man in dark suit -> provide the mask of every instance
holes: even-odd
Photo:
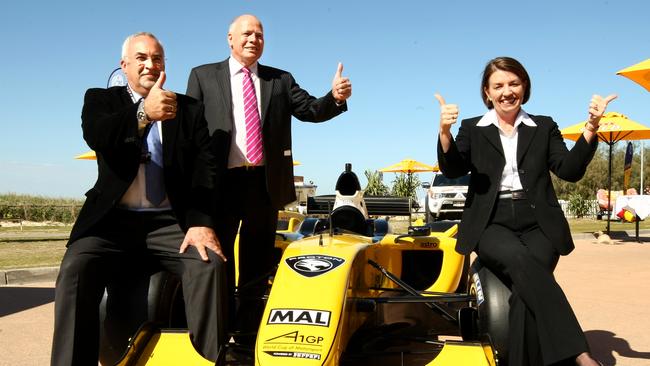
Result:
[[[97,365],[99,330],[99,305],[105,289],[115,279],[126,277],[131,271],[161,268],[178,275],[182,281],[187,320],[196,348],[207,358],[215,360],[222,340],[219,334],[220,318],[219,290],[225,260],[214,232],[210,200],[214,186],[215,168],[202,104],[192,98],[163,89],[165,78],[164,49],[151,33],[138,33],[126,38],[122,51],[121,67],[128,79],[128,86],[103,89],[90,89],[86,92],[82,114],[82,127],[85,140],[97,154],[98,180],[86,194],[87,198],[72,231],[57,281],[55,297],[55,323],[51,365]]]
[[[218,172],[218,190],[220,201],[218,208],[216,232],[228,258],[233,259],[233,245],[239,224],[239,295],[245,296],[244,286],[249,290],[246,294],[256,297],[264,292],[267,275],[274,264],[272,258],[278,210],[296,199],[293,174],[293,159],[291,147],[291,116],[303,121],[320,122],[328,120],[347,110],[346,100],[351,94],[351,82],[341,75],[343,65],[339,65],[332,84],[332,90],[320,98],[315,98],[300,87],[289,72],[258,64],[264,45],[263,26],[254,15],[241,15],[230,26],[228,34],[231,56],[226,61],[194,67],[189,77],[187,94],[203,101],[206,109],[206,117],[212,138]],[[263,309],[259,308],[246,316],[250,321],[249,331],[256,329]],[[230,287],[234,289],[234,264],[229,264]]]

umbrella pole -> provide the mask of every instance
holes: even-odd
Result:
[[[611,201],[611,188],[612,166],[612,151],[613,143],[609,143],[609,153],[608,180],[608,205],[607,228],[607,235],[610,235],[610,222],[613,209]]]
[[[640,163],[641,161],[640,168],[640,187],[639,194],[643,195],[644,193],[644,149],[645,149],[644,145],[644,141],[642,139],[641,144],[641,148]]]
[[[410,173],[407,173],[408,194],[409,210],[409,226],[413,225],[412,224],[412,213],[411,198],[411,194],[412,180],[411,182],[412,177],[412,173],[408,172]]]

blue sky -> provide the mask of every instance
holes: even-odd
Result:
[[[408,157],[430,164],[436,163],[435,148],[439,109],[433,96],[436,91],[460,107],[460,119],[485,113],[479,94],[480,74],[487,60],[501,55],[513,56],[523,63],[532,78],[532,96],[524,107],[529,113],[551,115],[562,128],[584,120],[591,95],[616,93],[620,96],[608,108],[650,126],[650,93],[615,72],[650,57],[649,1],[538,1],[498,2],[476,1],[240,1],[144,2],[122,1],[45,1],[23,0],[4,3],[0,15],[0,40],[4,50],[0,62],[0,124],[0,193],[13,192],[58,197],[81,197],[96,179],[96,167],[93,161],[77,161],[73,157],[88,150],[81,133],[80,116],[85,89],[105,86],[109,73],[119,65],[121,43],[128,34],[150,30],[164,42],[167,60],[167,89],[183,93],[191,67],[225,59],[229,54],[226,39],[228,24],[240,13],[255,13],[264,23],[266,46],[260,62],[290,71],[302,87],[319,97],[328,91],[339,60],[344,63],[344,74],[352,80],[353,90],[348,112],[324,124],[298,123],[293,124],[293,157],[302,163],[294,172],[319,185],[318,194],[332,193],[337,176],[349,161],[364,183],[363,170],[376,170]],[[387,172],[383,181],[389,185],[396,175]],[[420,179],[429,180],[431,175],[423,174]]]

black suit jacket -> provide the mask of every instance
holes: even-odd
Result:
[[[568,224],[558,202],[551,180],[550,171],[563,180],[575,182],[581,179],[597,147],[597,138],[589,144],[582,136],[571,150],[567,149],[557,125],[550,117],[529,115],[538,126],[532,127],[521,124],[518,131],[517,162],[521,183],[527,195],[528,202],[534,210],[537,221],[542,231],[551,241],[559,254],[564,255],[572,251],[574,246]],[[444,153],[438,139],[438,160],[441,171],[448,177],[457,177],[472,172],[465,207],[459,229],[456,251],[468,255],[476,246],[488,222],[495,203],[500,185],[505,159],[497,127],[493,125],[485,127],[477,127],[480,116],[462,121],[456,140],[452,144],[448,152]]]
[[[82,114],[82,125],[84,140],[97,154],[98,176],[95,186],[86,193],[86,199],[70,235],[70,243],[86,235],[120,200],[136,176],[140,165],[142,138],[138,135],[137,108],[125,87],[113,87],[108,89],[90,89],[86,92]],[[176,118],[162,122],[163,161],[166,190],[172,207],[181,227],[185,230],[193,226],[213,226],[211,215],[215,170],[208,133],[201,103],[182,94],[177,94],[178,109]]]
[[[266,161],[266,177],[268,192],[273,206],[280,209],[285,205],[296,200],[293,176],[293,161],[291,141],[291,117],[293,116],[302,121],[313,122],[323,122],[347,110],[346,104],[338,105],[330,92],[320,98],[315,98],[298,85],[290,73],[282,70],[258,64],[258,73],[260,80],[261,119],[263,135],[264,154]],[[203,102],[205,106],[205,114],[212,139],[218,170],[222,175],[227,167],[234,121],[232,102],[229,64],[227,59],[221,62],[199,66],[192,70],[188,81],[187,94]]]

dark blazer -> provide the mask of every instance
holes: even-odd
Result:
[[[90,229],[102,219],[120,200],[137,174],[140,165],[142,138],[138,134],[136,113],[138,105],[133,103],[126,87],[114,87],[107,89],[89,89],[85,95],[82,117],[83,136],[89,147],[95,151],[97,156],[98,176],[96,183],[86,194],[86,199],[70,235],[70,243],[86,235]],[[215,176],[215,170],[206,123],[203,113],[203,104],[182,94],[177,94],[178,109],[176,118],[162,122],[163,162],[166,190],[172,207],[183,231],[192,226],[213,226],[211,215],[211,197]]]
[[[266,175],[267,187],[273,206],[279,209],[296,200],[293,176],[293,162],[291,138],[291,117],[293,116],[302,121],[313,122],[322,122],[330,119],[347,110],[346,103],[337,106],[331,92],[320,98],[315,98],[299,86],[289,72],[258,64],[258,73],[260,80],[261,119],[263,134],[264,155],[266,160]],[[205,106],[205,113],[216,157],[218,172],[223,174],[227,168],[234,122],[231,91],[229,64],[227,59],[221,62],[203,65],[192,69],[188,82],[187,94],[203,102]]]
[[[538,126],[532,127],[521,124],[518,128],[517,163],[522,186],[526,193],[528,202],[534,210],[537,221],[542,231],[551,241],[559,254],[565,255],[571,252],[574,246],[568,224],[558,202],[551,180],[550,171],[565,181],[575,182],[581,179],[597,148],[597,138],[589,144],[582,136],[571,150],[567,149],[557,125],[550,117],[529,115]],[[438,162],[441,170],[445,176],[458,177],[471,172],[471,177],[465,207],[460,224],[456,249],[459,253],[468,254],[473,251],[489,221],[499,190],[505,159],[497,127],[493,125],[485,127],[477,127],[480,116],[462,121],[459,131],[448,152],[444,153],[438,139]]]

